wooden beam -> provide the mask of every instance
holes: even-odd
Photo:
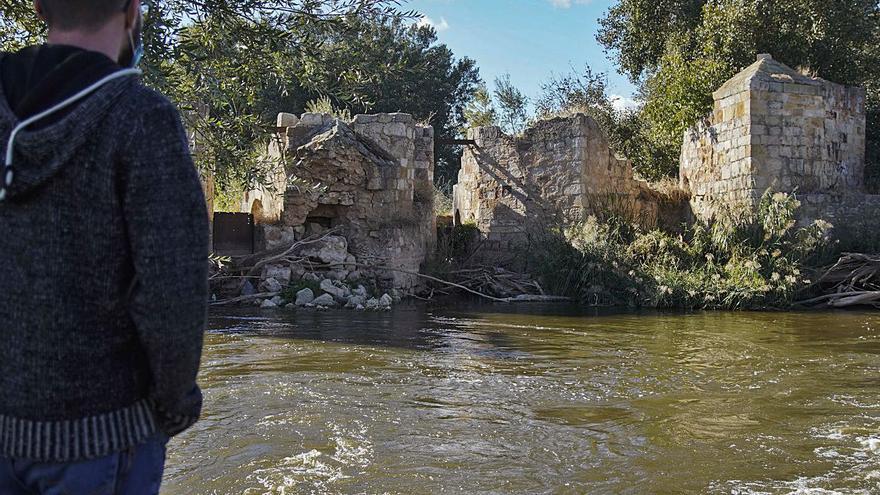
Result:
[[[476,141],[469,139],[439,139],[435,141],[437,145],[456,145],[463,146],[476,145]]]

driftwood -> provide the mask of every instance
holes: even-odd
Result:
[[[820,277],[817,283],[821,286],[826,288],[826,294],[818,297],[795,303],[802,306],[812,306],[820,304],[834,308],[842,308],[856,306],[872,306],[880,309],[880,256],[854,253],[845,253],[839,260]]]
[[[268,292],[264,293],[260,293],[228,299],[211,303],[212,306],[221,306],[244,302],[251,301],[256,299],[271,298],[280,295],[280,292]]]
[[[545,296],[544,291],[540,284],[527,275],[493,267],[477,267],[454,271],[449,273],[456,282],[472,289],[491,294],[495,296],[507,299],[520,296]]]
[[[219,280],[259,278],[259,274],[265,266],[278,263],[291,264],[298,264],[310,271],[342,267],[349,268],[402,273],[414,276],[446,288],[463,291],[494,302],[510,303],[515,302],[551,302],[570,301],[569,298],[546,295],[540,284],[526,275],[492,267],[480,267],[457,270],[450,273],[451,281],[413,271],[376,264],[349,262],[326,264],[320,264],[296,254],[303,247],[320,242],[329,236],[335,235],[338,231],[334,229],[291,244],[238,259],[230,270],[241,275],[226,273],[216,278]],[[213,302],[213,306],[221,306],[277,296],[279,293],[261,293]],[[432,288],[430,296],[422,299],[431,299],[435,293],[448,295],[450,293],[439,288]]]
[[[364,268],[379,271],[391,271],[415,276],[443,285],[460,289],[477,296],[497,302],[511,302],[504,299],[491,296],[472,289],[467,286],[443,280],[439,278],[417,272],[390,267],[363,264],[359,263],[338,263],[336,264],[319,265],[318,268],[331,268],[343,266],[347,267]]]
[[[253,276],[259,273],[265,266],[282,261],[290,263],[307,261],[302,258],[292,258],[291,255],[303,247],[320,242],[328,237],[338,233],[338,229],[332,229],[319,235],[312,236],[300,241],[295,242],[285,249],[283,247],[257,254],[245,260],[243,260],[239,269],[246,272],[247,276]],[[252,263],[252,266],[246,267]]]

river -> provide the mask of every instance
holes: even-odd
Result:
[[[614,314],[554,306],[518,306],[463,304],[444,307],[403,305],[388,313],[322,312],[274,313],[246,310],[212,315],[200,379],[206,396],[202,422],[171,442],[163,494],[591,494],[652,494],[695,493],[724,494],[880,494],[880,312],[774,313]]]

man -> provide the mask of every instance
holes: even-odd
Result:
[[[0,172],[0,494],[158,494],[168,438],[190,427],[199,417],[202,396],[196,384],[206,314],[208,235],[205,202],[177,110],[162,96],[142,86],[134,69],[142,52],[140,34],[142,20],[140,0],[36,0],[36,11],[48,25],[48,44],[0,55],[0,156],[7,158]]]

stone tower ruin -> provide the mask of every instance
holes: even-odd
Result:
[[[680,185],[691,193],[691,205],[698,219],[712,217],[716,202],[757,202],[766,191],[794,193],[802,200],[802,220],[826,218],[835,223],[860,214],[866,204],[870,206],[877,198],[864,194],[866,117],[865,110],[865,91],[861,88],[845,86],[805,75],[764,54],[758,56],[757,61],[730,80],[714,93],[714,111],[706,120],[685,133],[680,166]]]

